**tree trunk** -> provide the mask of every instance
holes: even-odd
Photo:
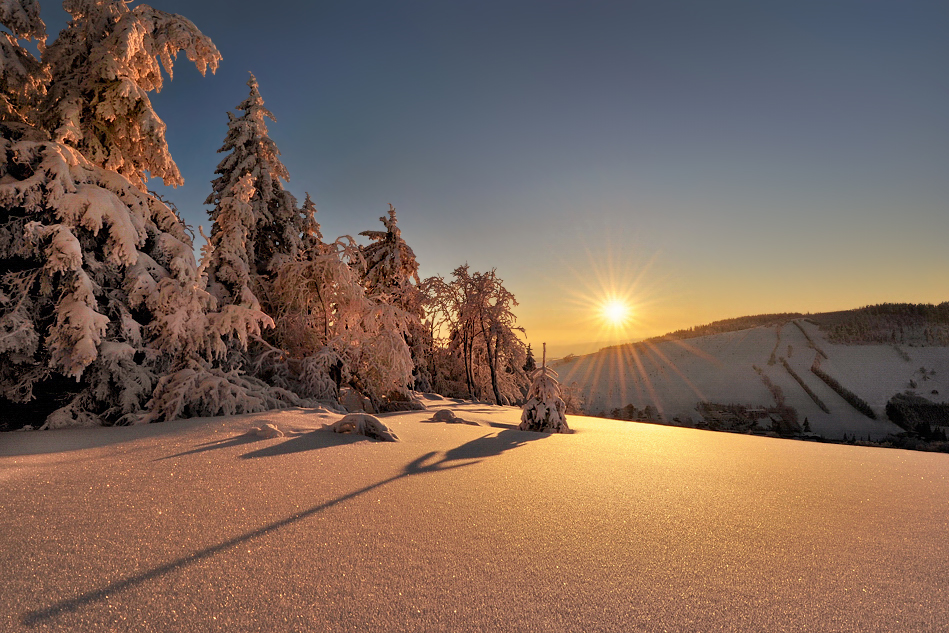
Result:
[[[497,378],[496,359],[496,347],[492,348],[492,341],[491,328],[485,328],[485,323],[483,317],[481,325],[482,333],[485,338],[490,375],[496,404],[500,405],[502,402],[498,386]]]

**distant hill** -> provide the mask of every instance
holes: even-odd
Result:
[[[802,428],[805,419],[813,433],[837,440],[847,435],[875,439],[904,431],[887,417],[887,403],[894,395],[906,392],[939,404],[949,399],[949,303],[935,304],[884,304],[845,311],[805,315],[797,313],[758,315],[718,321],[632,344],[604,348],[597,353],[564,359],[556,365],[562,382],[581,396],[585,413],[610,416],[618,413],[686,425],[733,426],[736,430],[757,418],[759,427],[787,423],[787,429]]]
[[[928,304],[893,303],[873,305],[850,310],[811,314],[793,313],[762,314],[721,320],[672,332],[645,340],[651,343],[666,340],[680,340],[748,329],[755,327],[782,324],[796,319],[805,318],[827,332],[829,339],[835,342],[859,344],[864,343],[888,343],[949,346],[949,301],[938,305]]]

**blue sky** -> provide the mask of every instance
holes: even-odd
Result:
[[[277,121],[269,126],[292,178],[287,187],[301,200],[310,191],[326,237],[375,229],[389,202],[396,206],[404,236],[416,252],[424,275],[442,274],[467,261],[476,271],[495,267],[521,302],[518,314],[531,342],[549,341],[553,352],[586,351],[591,344],[648,336],[717,319],[773,311],[824,311],[887,301],[939,302],[949,299],[949,45],[949,2],[848,1],[646,2],[469,1],[217,2],[154,0],[153,7],[187,16],[214,41],[224,58],[216,75],[203,78],[181,57],[174,78],[152,102],[168,126],[168,141],[187,184],[166,193],[190,224],[208,224],[205,205],[230,111],[247,95],[247,73],[252,70]],[[635,316],[624,330],[606,330],[595,317],[597,303],[610,293],[629,297]],[[53,36],[60,26],[57,6],[47,2],[43,11]]]

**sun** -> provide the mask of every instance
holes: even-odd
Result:
[[[631,307],[627,302],[620,299],[608,299],[601,305],[601,315],[604,321],[609,325],[613,327],[621,327],[628,321],[631,316]]]

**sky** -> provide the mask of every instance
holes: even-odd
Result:
[[[396,207],[403,236],[416,253],[423,276],[448,275],[465,262],[478,272],[494,268],[520,303],[515,312],[535,349],[547,341],[551,355],[578,353],[725,318],[773,312],[821,312],[884,302],[938,303],[949,299],[949,56],[949,2],[871,0],[562,2],[557,0],[235,1],[154,0],[152,7],[189,17],[216,45],[224,57],[216,74],[203,77],[181,55],[173,79],[151,101],[168,126],[167,141],[186,181],[178,190],[152,185],[175,204],[188,224],[208,226],[206,199],[226,130],[227,116],[247,95],[248,72],[255,73],[264,100],[277,119],[268,126],[291,176],[286,186],[300,200],[310,191],[326,238],[378,229],[390,202]],[[620,327],[606,326],[599,307],[613,296],[629,304],[628,320]],[[57,4],[46,1],[42,10],[52,38],[66,21]]]

